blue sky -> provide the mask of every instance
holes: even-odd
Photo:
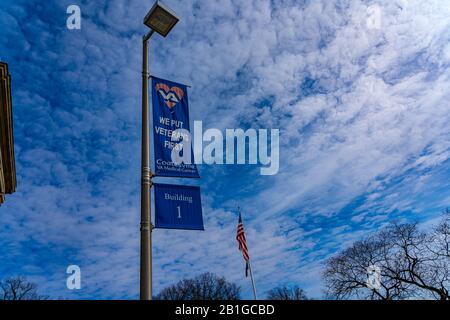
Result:
[[[448,1],[206,1],[165,1],[182,19],[167,39],[154,35],[150,45],[150,64],[153,75],[192,85],[189,92],[191,120],[202,120],[204,128],[280,128],[280,172],[273,176],[260,176],[258,166],[200,166],[201,181],[187,181],[201,186],[206,232],[155,230],[154,235],[154,274],[155,292],[180,279],[211,270],[241,285],[244,298],[251,298],[250,282],[244,278],[244,265],[235,240],[237,202],[241,205],[259,295],[279,284],[300,285],[313,297],[322,297],[321,269],[328,256],[393,221],[419,221],[429,226],[450,203],[450,89],[450,6]],[[2,1],[0,5],[0,60],[8,62],[13,79],[14,126],[18,189],[0,209],[0,276],[25,275],[51,296],[75,299],[136,299],[139,291],[139,204],[141,37],[146,31],[141,21],[153,1],[132,0],[88,1]],[[78,264],[82,271],[82,291],[67,291],[65,270],[69,264]],[[82,17],[81,30],[66,30],[66,9],[71,3],[80,5]],[[375,27],[367,22],[372,8],[380,9],[380,24]]]

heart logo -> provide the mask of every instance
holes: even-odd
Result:
[[[175,86],[171,87],[163,83],[157,83],[155,87],[156,89],[163,98],[165,102],[169,109],[172,109],[177,103],[181,101],[184,95],[184,91],[180,88]]]

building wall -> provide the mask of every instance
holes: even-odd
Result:
[[[6,63],[0,62],[0,205],[4,200],[4,195],[13,193],[16,189],[16,176],[14,152],[13,125],[11,89],[11,78],[8,71],[8,66]]]

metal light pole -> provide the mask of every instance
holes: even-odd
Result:
[[[141,238],[140,261],[140,300],[152,300],[152,239],[151,235],[153,226],[151,222],[151,195],[152,175],[150,164],[150,141],[149,118],[148,83],[149,76],[148,63],[148,41],[154,32],[152,29],[143,39],[143,57],[142,80],[142,143],[141,166],[141,219],[140,228]]]
[[[151,190],[153,173],[150,166],[150,137],[149,114],[148,85],[148,80],[150,76],[148,64],[148,41],[155,31],[165,37],[179,20],[173,12],[158,1],[157,0],[144,19],[144,24],[152,29],[143,37],[142,93],[142,136],[141,159],[141,212],[140,235],[141,239],[140,254],[140,300],[152,300],[152,232],[153,226],[151,222]]]

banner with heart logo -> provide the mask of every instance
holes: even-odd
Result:
[[[188,103],[187,86],[160,78],[152,77],[152,95],[154,144],[155,166],[155,172],[156,176],[176,177],[199,178],[198,170],[194,162],[193,153],[191,150],[192,158],[190,164],[180,163],[182,164],[176,164],[172,162],[171,153],[176,143],[171,140],[172,132],[177,129],[184,129],[190,131],[189,124],[189,110]]]

